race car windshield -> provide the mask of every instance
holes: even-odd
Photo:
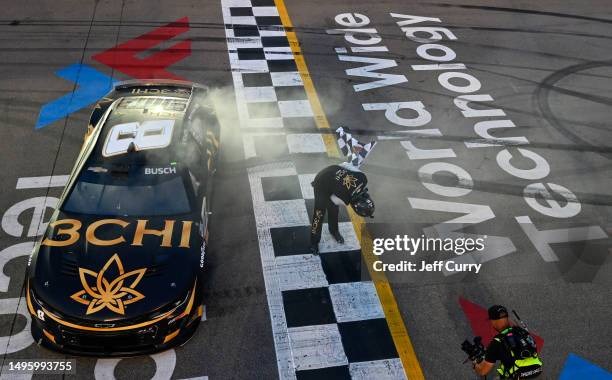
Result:
[[[149,216],[176,215],[189,213],[191,209],[189,198],[181,172],[174,166],[115,166],[109,167],[91,166],[83,170],[62,209],[63,211],[83,214],[117,216]]]

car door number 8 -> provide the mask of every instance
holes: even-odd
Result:
[[[119,124],[112,127],[108,134],[103,150],[103,155],[106,157],[127,153],[131,143],[133,143],[136,150],[142,150],[163,148],[169,145],[171,141],[175,120],[150,120],[140,123],[134,122]]]

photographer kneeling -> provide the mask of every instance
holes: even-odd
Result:
[[[497,370],[500,379],[521,379],[538,377],[542,372],[542,362],[538,356],[536,344],[534,340],[526,329],[518,326],[512,326],[509,321],[507,309],[500,305],[494,305],[488,309],[488,313],[489,319],[493,327],[499,334],[495,336],[488,346],[483,360],[474,363],[474,371],[479,375],[483,376],[489,373],[494,367],[498,359],[501,363]]]

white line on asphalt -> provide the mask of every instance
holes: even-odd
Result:
[[[67,175],[56,175],[54,176],[25,177],[19,178],[17,182],[16,189],[31,189],[42,188],[57,187],[61,187],[65,186],[68,180],[69,176]]]

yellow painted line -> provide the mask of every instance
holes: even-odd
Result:
[[[285,30],[295,61],[312,108],[317,127],[320,129],[331,129],[324,112],[318,97],[304,59],[296,34],[293,30],[293,27],[283,0],[274,0]],[[326,133],[322,136],[327,152],[330,157],[341,157],[339,152],[336,146],[336,142],[333,134]]]
[[[349,207],[349,212],[357,237],[361,244],[362,254],[375,287],[384,312],[393,341],[407,376],[409,380],[424,379],[423,373],[396,302],[390,285],[384,272],[373,272],[372,264],[375,259],[372,248],[373,248],[372,239],[369,233],[365,228],[365,220],[356,214]],[[295,32],[283,0],[274,0],[285,30],[299,72],[312,108],[317,127],[321,129],[331,129],[320,102],[306,64]],[[333,157],[342,157],[337,147],[334,135],[330,133],[324,133],[323,137],[328,156]]]

